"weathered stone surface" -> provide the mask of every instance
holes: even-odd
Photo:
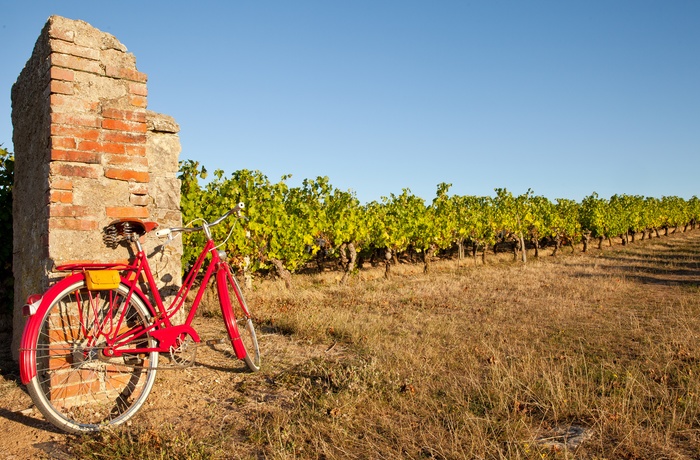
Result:
[[[155,113],[156,112],[147,111],[147,123],[150,132],[158,133],[157,132],[177,134],[180,130],[180,127],[176,122],[173,117],[167,115]]]
[[[115,84],[109,78],[84,72],[76,72],[75,81],[75,91],[81,94],[89,95],[90,94],[99,95],[97,101],[103,106],[109,107],[117,105],[129,95],[128,86]],[[91,101],[94,98],[90,97]]]
[[[180,226],[178,164],[180,149],[178,124],[171,117],[147,111],[147,76],[137,70],[135,57],[112,35],[99,31],[85,22],[52,16],[40,34],[32,54],[12,89],[12,109],[15,174],[13,213],[14,221],[14,239],[15,311],[13,352],[16,357],[23,326],[20,308],[28,295],[45,291],[56,275],[52,270],[56,265],[76,261],[111,261],[128,259],[130,255],[126,248],[109,249],[103,244],[101,230],[117,217],[137,217],[158,221],[163,226]],[[181,240],[176,241],[160,257],[157,271],[162,287],[169,292],[180,283]],[[145,242],[146,247],[152,249],[161,243],[149,235]]]

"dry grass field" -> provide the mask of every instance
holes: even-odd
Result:
[[[512,255],[489,256],[485,265],[449,260],[437,261],[427,276],[419,265],[396,265],[391,279],[383,279],[383,268],[365,268],[345,286],[338,285],[336,272],[295,276],[293,290],[286,290],[281,282],[258,280],[248,296],[259,326],[264,368],[257,374],[246,373],[243,364],[232,360],[224,346],[200,347],[194,368],[161,372],[148,403],[127,427],[105,434],[78,438],[54,432],[39,416],[7,367],[0,391],[0,407],[15,442],[0,441],[0,449],[20,459],[24,453],[55,458],[129,459],[136,458],[228,459],[233,458],[306,459],[680,459],[700,456],[700,230],[575,255],[566,250],[557,257],[529,258],[527,264],[512,261]],[[204,339],[224,333],[213,310],[197,321]],[[28,439],[24,451],[17,446],[23,436]]]

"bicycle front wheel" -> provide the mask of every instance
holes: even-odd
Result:
[[[36,375],[27,385],[30,396],[46,419],[64,431],[75,433],[97,431],[107,426],[119,425],[133,416],[144,403],[155,381],[158,353],[130,354],[109,358],[103,352],[107,340],[130,330],[137,330],[148,325],[149,311],[139,296],[131,295],[127,303],[129,288],[123,284],[112,290],[89,291],[83,279],[67,286],[56,298],[43,316],[37,340],[31,350],[36,356]],[[126,348],[155,347],[155,340],[144,335],[129,342]]]
[[[235,277],[231,273],[230,268],[226,268],[217,274],[217,284],[220,303],[225,324],[236,355],[245,362],[250,371],[255,372],[260,369],[260,352],[255,329],[252,317]],[[231,301],[231,292],[233,292],[236,302]]]

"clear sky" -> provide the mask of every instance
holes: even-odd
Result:
[[[433,199],[438,182],[451,182],[453,195],[493,195],[494,188],[505,187],[517,195],[531,188],[536,194],[580,200],[594,191],[605,198],[617,193],[689,197],[700,194],[700,0],[458,1],[394,0],[320,1],[137,1],[0,0],[0,144],[12,151],[10,88],[22,69],[47,18],[54,14],[82,20],[117,37],[136,57],[138,69],[148,75],[149,109],[173,116],[181,127],[182,159],[194,159],[212,170],[258,169],[274,181],[292,173],[291,186],[308,177],[327,176],[334,187],[354,191],[363,203],[407,189],[427,200]]]

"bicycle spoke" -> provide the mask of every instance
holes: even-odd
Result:
[[[108,291],[88,291],[82,281],[57,298],[45,316],[35,349],[38,376],[27,385],[37,406],[47,418],[61,428],[75,432],[96,430],[107,424],[119,424],[133,415],[143,403],[153,384],[157,365],[157,353],[148,353],[146,358],[131,356],[127,353],[119,357],[109,358],[104,355],[104,350],[118,334],[146,325],[148,312],[145,306],[134,299],[127,302],[128,287],[121,285],[119,289]],[[153,341],[145,337],[122,344],[126,349],[153,346]]]

